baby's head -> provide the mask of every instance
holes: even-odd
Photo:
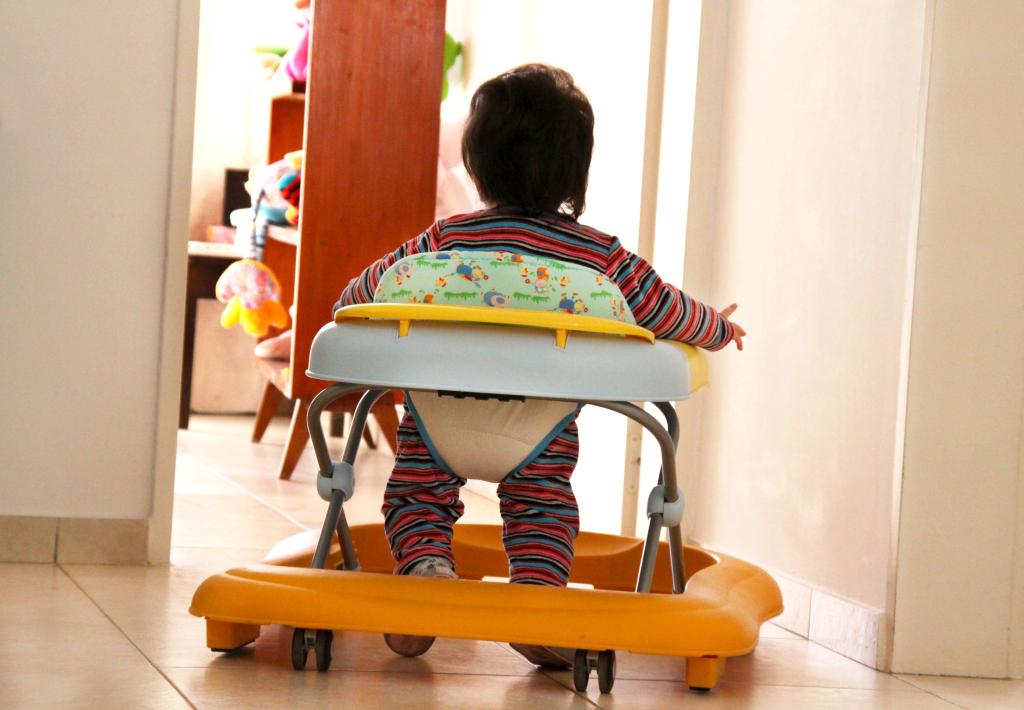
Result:
[[[562,212],[577,219],[583,211],[593,144],[593,111],[586,97],[575,85],[571,76],[563,70],[539,64],[527,64],[482,83],[473,96],[462,142],[463,161],[484,202],[492,206],[509,206],[522,209],[529,214]]]

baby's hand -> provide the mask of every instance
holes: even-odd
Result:
[[[730,320],[734,330],[732,339],[730,340],[735,342],[738,350],[743,351],[743,339],[746,335],[746,331],[737,323]],[[738,305],[734,303],[719,312],[721,316],[729,320],[729,316],[736,311]]]

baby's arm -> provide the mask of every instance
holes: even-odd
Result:
[[[407,256],[425,252],[436,251],[437,224],[436,223],[420,235],[406,242],[393,252],[383,257],[364,269],[360,275],[352,279],[342,292],[338,300],[332,308],[332,314],[340,308],[345,306],[363,303],[371,303],[378,284],[384,273],[399,260]]]
[[[638,324],[652,331],[657,338],[675,340],[711,350],[719,350],[735,340],[738,348],[742,350],[742,338],[746,332],[727,318],[736,308],[735,303],[721,312],[692,298],[673,285],[664,283],[650,264],[642,258],[618,246],[611,255],[607,275],[618,284]]]

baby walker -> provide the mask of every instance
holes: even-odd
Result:
[[[195,592],[190,612],[206,619],[208,648],[229,652],[255,640],[264,624],[293,626],[292,661],[296,670],[304,668],[311,649],[320,672],[330,668],[334,630],[440,636],[577,649],[573,670],[575,689],[583,691],[596,668],[601,692],[610,692],[615,677],[615,650],[686,657],[685,682],[694,691],[715,687],[728,657],[748,654],[757,644],[760,624],[782,612],[780,589],[765,571],[730,556],[682,544],[683,499],[676,477],[675,450],[680,428],[672,403],[687,399],[708,383],[704,354],[691,346],[655,339],[651,332],[636,325],[615,284],[588,269],[547,259],[488,252],[443,252],[400,259],[382,278],[374,303],[341,308],[313,340],[308,376],[332,382],[309,406],[308,426],[319,467],[316,490],[330,504],[317,540],[308,532],[279,543],[261,563],[210,576]],[[593,404],[641,423],[659,442],[662,474],[647,499],[648,530],[645,539],[582,532],[577,536],[570,581],[594,588],[561,588],[482,581],[508,575],[500,525],[455,525],[453,544],[459,580],[396,576],[382,524],[348,526],[343,509],[355,486],[354,460],[373,403],[389,390],[404,390],[410,403],[431,397],[451,408],[462,402],[554,402],[570,408]],[[319,416],[338,398],[363,391],[341,460],[332,462]],[[545,276],[542,289],[533,278],[528,296],[521,295],[523,279],[542,270]],[[637,403],[651,402],[664,416],[664,425]],[[667,542],[659,542],[663,528],[668,528]]]

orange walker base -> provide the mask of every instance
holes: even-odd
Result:
[[[643,544],[641,539],[583,532],[577,537],[571,582],[592,585],[594,589],[558,588],[479,581],[486,577],[506,577],[507,563],[499,525],[455,525],[453,546],[460,580],[430,579],[392,575],[393,561],[381,524],[353,525],[351,531],[362,571],[338,570],[343,557],[335,539],[325,570],[309,568],[318,532],[301,533],[277,544],[262,564],[231,569],[208,578],[196,591],[189,611],[206,619],[208,648],[228,652],[256,640],[263,625],[280,624],[297,628],[411,634],[553,646],[598,651],[606,649],[686,657],[686,684],[695,690],[715,687],[728,657],[749,654],[758,642],[760,624],[782,612],[781,594],[775,581],[761,569],[736,558],[690,546],[685,547],[686,590],[684,594],[672,594],[667,543],[661,542],[651,593],[633,592]]]

